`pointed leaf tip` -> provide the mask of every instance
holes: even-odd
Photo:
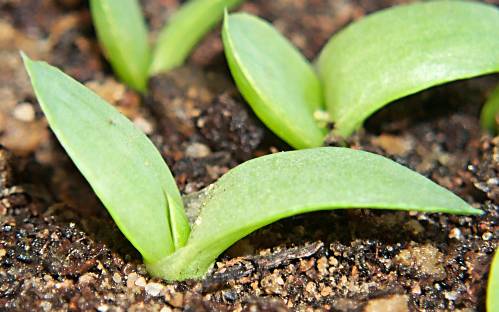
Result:
[[[27,56],[23,50],[19,50],[19,53],[24,63],[29,62],[27,61],[31,61],[31,59]]]
[[[59,141],[80,171],[90,184],[121,230],[147,261],[156,261],[165,257],[184,245],[189,235],[190,228],[184,212],[180,195],[173,178],[161,155],[147,137],[113,107],[87,88],[58,69],[44,62],[32,61],[24,54],[25,65],[32,82],[33,89],[51,128]]]

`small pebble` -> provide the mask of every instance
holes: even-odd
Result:
[[[463,236],[459,228],[453,228],[449,233],[448,237],[452,239],[453,238],[459,240],[463,239]]]
[[[338,260],[334,257],[331,256],[329,259],[329,264],[333,266],[334,267],[335,267],[339,264]]]
[[[187,147],[185,151],[185,155],[188,157],[195,158],[202,158],[207,156],[211,154],[211,149],[210,151],[209,147],[204,144],[200,143],[192,143]]]
[[[94,273],[85,273],[84,275],[80,276],[78,281],[80,285],[81,284],[89,284],[95,281],[97,277],[98,276]]]
[[[152,134],[154,130],[153,126],[152,125],[149,121],[144,118],[139,116],[133,120],[134,125],[146,134]]]
[[[32,105],[28,103],[21,103],[16,106],[13,112],[13,116],[20,121],[29,122],[33,121],[35,118],[35,111]]]
[[[43,311],[50,311],[52,308],[52,304],[50,302],[46,301],[42,301],[40,304],[40,308],[41,307]]]
[[[97,311],[102,312],[107,312],[109,310],[109,306],[105,304],[104,304],[102,305],[101,305],[97,307]]]
[[[493,234],[490,232],[486,232],[482,234],[482,239],[486,241],[489,241],[491,238],[492,240]]]
[[[445,290],[444,295],[447,300],[453,301],[457,299],[457,295],[458,295],[456,291],[446,291]]]
[[[316,287],[314,283],[312,282],[308,282],[306,286],[306,291],[310,293],[315,293]]]
[[[378,137],[372,137],[372,144],[379,146],[388,153],[392,155],[405,156],[413,147],[413,142],[411,138],[391,135],[386,134],[382,134]]]
[[[326,287],[325,287],[322,289],[320,295],[321,293],[321,296],[325,297],[331,295],[332,291],[332,288],[328,286]]]
[[[146,282],[145,278],[141,276],[142,277],[140,277],[135,281],[135,285],[141,287],[145,287],[147,283]]]
[[[422,292],[421,288],[419,284],[416,284],[416,285],[412,287],[411,292],[412,294],[416,295],[420,295]]]
[[[328,261],[326,257],[321,257],[317,262],[317,267],[320,273],[322,274],[326,274],[327,272],[328,265]]]
[[[374,299],[370,300],[365,307],[364,312],[402,312],[409,311],[408,304],[408,297],[405,295],[394,295],[390,297]]]
[[[183,306],[184,297],[185,296],[181,293],[178,292],[174,294],[172,299],[170,303],[171,305],[175,307],[180,308]]]
[[[150,282],[152,283],[148,283],[145,287],[145,290],[148,295],[154,297],[159,296],[164,286],[158,283]]]
[[[138,275],[138,274],[134,272],[132,273],[130,273],[127,278],[127,287],[130,288],[134,286],[136,279],[137,281]]]
[[[118,273],[116,272],[114,273],[112,278],[115,283],[120,284],[122,281],[121,275]]]

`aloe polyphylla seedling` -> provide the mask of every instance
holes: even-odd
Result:
[[[145,92],[149,76],[170,70],[182,64],[192,49],[203,36],[207,32],[222,18],[224,8],[231,8],[239,4],[244,0],[190,0],[175,13],[161,31],[155,47],[152,51],[149,45],[148,33],[138,0],[90,0],[90,6],[94,23],[99,39],[112,66],[118,77],[131,87],[141,92]]]
[[[334,127],[332,133],[345,138],[362,125],[365,119],[380,108],[395,100],[433,86],[460,79],[499,72],[499,10],[493,6],[475,2],[453,1],[434,1],[400,6],[377,12],[352,24],[332,37],[321,52],[314,67],[301,55],[295,47],[267,22],[248,14],[238,13],[225,17],[222,34],[225,52],[233,77],[241,93],[260,119],[275,133],[293,147],[302,148],[322,146],[327,132],[323,116],[327,113]],[[484,126],[490,127],[491,113],[484,113]]]
[[[471,207],[457,196],[415,172],[379,155],[346,148],[326,147],[273,154],[254,159],[237,166],[198,194],[199,213],[189,225],[180,193],[168,168],[160,154],[146,136],[109,104],[78,82],[57,69],[43,62],[33,61],[22,55],[37,98],[53,132],[107,209],[119,228],[142,255],[150,274],[170,280],[179,280],[202,277],[214,261],[223,251],[248,234],[279,219],[307,212],[345,208],[362,208],[408,210],[462,214],[481,214],[480,210]]]

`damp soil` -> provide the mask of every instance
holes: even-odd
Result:
[[[487,276],[492,255],[499,241],[499,138],[484,135],[478,127],[478,115],[484,100],[499,79],[497,75],[448,84],[408,97],[388,106],[370,118],[364,129],[349,139],[348,146],[381,154],[415,170],[454,192],[485,213],[479,217],[364,210],[311,213],[283,220],[266,227],[241,240],[224,253],[203,280],[169,283],[148,276],[138,254],[122,235],[51,133],[31,89],[18,54],[20,48],[34,58],[47,60],[84,83],[117,107],[152,139],[170,166],[183,193],[190,194],[210,184],[230,169],[245,160],[290,148],[267,130],[255,117],[234,86],[224,59],[218,30],[209,33],[195,50],[185,66],[153,78],[147,96],[141,96],[117,81],[98,47],[85,0],[1,0],[0,5],[0,196],[0,310],[65,311],[225,311],[403,311],[484,311]],[[331,35],[349,23],[372,11],[407,1],[321,0],[246,1],[240,9],[269,19],[309,58],[313,58]],[[142,4],[154,36],[164,21],[180,4],[175,0],[143,0]],[[338,144],[331,138],[329,145]]]

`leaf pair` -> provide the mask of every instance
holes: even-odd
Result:
[[[156,148],[141,131],[137,129],[130,121],[102,99],[81,84],[57,69],[43,62],[34,62],[22,53],[25,65],[38,100],[52,129],[59,141],[110,213],[122,232],[148,261],[158,261],[184,245],[189,235],[189,225],[185,215],[181,197],[170,171]]]
[[[258,18],[245,14],[232,14],[224,19],[223,40],[227,59],[234,79],[240,91],[255,112],[270,129],[293,147],[298,148],[322,146],[326,130],[313,115],[321,110],[327,110],[334,125],[334,134],[346,137],[362,125],[363,121],[377,110],[395,100],[433,86],[456,80],[478,76],[499,71],[499,10],[493,6],[472,2],[450,1],[435,1],[395,7],[375,13],[351,25],[331,38],[316,61],[317,76],[313,70],[312,65],[276,30],[268,23]]]
[[[147,28],[139,4],[137,0],[90,0],[90,7],[94,23],[99,39],[114,70],[121,80],[131,87],[142,92],[146,91],[148,76],[167,71],[183,63],[196,43],[222,18],[224,8],[231,8],[241,3],[243,0],[192,0],[185,4],[170,18],[169,22],[162,30],[153,53],[149,45]]]
[[[205,189],[198,202],[202,210],[190,230],[179,191],[169,170],[159,153],[145,135],[115,109],[91,91],[59,70],[43,62],[36,62],[22,55],[39,102],[55,135],[103,203],[123,233],[140,252],[151,274],[172,280],[202,277],[219,254],[233,243],[255,230],[282,218],[313,211],[346,208],[365,208],[410,210],[464,214],[481,214],[480,210],[474,209],[457,196],[420,175],[382,156],[351,149],[327,147],[273,154],[248,161],[231,170],[214,184]]]

